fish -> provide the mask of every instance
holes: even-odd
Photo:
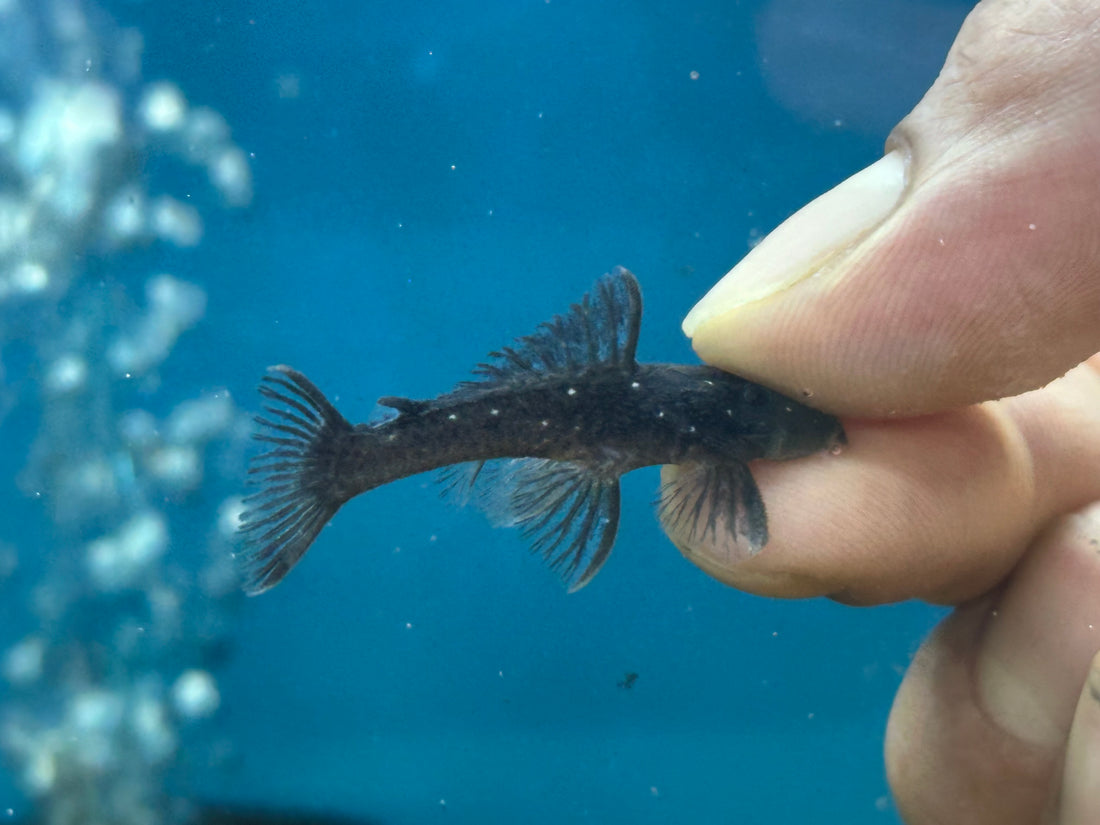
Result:
[[[601,278],[579,303],[489,357],[450,391],[428,400],[384,395],[377,402],[390,413],[386,419],[352,425],[305,375],[286,365],[270,366],[258,390],[265,401],[255,437],[267,450],[253,459],[248,473],[259,489],[247,497],[241,519],[245,592],[255,595],[274,587],[295,567],[328,522],[347,501],[380,486],[427,471],[444,470],[446,487],[464,498],[480,488],[483,503],[504,524],[515,526],[574,592],[588,584],[606,562],[616,538],[620,517],[620,477],[649,465],[695,465],[697,469],[662,487],[657,512],[663,524],[688,537],[717,533],[720,520],[757,554],[768,541],[766,508],[748,465],[749,461],[794,459],[847,443],[840,420],[757,383],[710,366],[639,362],[635,359],[643,306],[639,282],[629,270],[618,266]]]

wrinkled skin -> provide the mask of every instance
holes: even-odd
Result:
[[[968,17],[934,86],[892,133],[887,147],[905,162],[896,201],[853,242],[846,241],[770,295],[743,285],[769,276],[747,264],[732,273],[726,298],[696,311],[692,343],[703,360],[794,395],[811,388],[813,405],[843,416],[850,443],[844,453],[753,467],[769,511],[770,544],[752,559],[732,538],[695,542],[672,535],[687,557],[715,578],[749,592],[792,598],[826,595],[859,606],[917,598],[958,608],[923,645],[898,692],[886,734],[886,764],[898,808],[909,825],[1080,825],[1100,823],[1100,531],[1100,419],[1100,355],[1100,289],[1100,4],[1083,0],[985,0]]]

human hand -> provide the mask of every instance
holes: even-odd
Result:
[[[898,809],[911,825],[1100,823],[1100,656],[1100,526],[1100,467],[1100,355],[1100,304],[1100,7],[1086,0],[985,0],[968,16],[936,84],[889,138],[887,156],[806,207],[770,235],[690,313],[684,325],[702,359],[844,416],[850,444],[843,453],[752,467],[769,511],[770,542],[756,558],[724,530],[694,539],[672,535],[687,557],[716,578],[743,590],[780,597],[828,596],[847,603],[867,605],[916,598],[960,607],[921,648],[899,691],[886,734],[886,762]]]

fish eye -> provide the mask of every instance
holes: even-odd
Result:
[[[766,401],[766,395],[761,387],[750,383],[745,386],[743,392],[743,400],[748,404],[752,406],[762,406]]]

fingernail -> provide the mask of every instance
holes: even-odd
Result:
[[[772,295],[815,274],[835,255],[846,250],[868,233],[893,211],[905,188],[906,158],[901,150],[895,150],[809,203],[771,232],[707,293],[685,317],[681,328],[691,338],[703,323],[734,308]]]
[[[1076,709],[1066,747],[1061,793],[1058,802],[1059,823],[1067,825],[1086,825],[1100,821],[1100,796],[1096,792],[1096,779],[1100,774],[1100,653],[1092,660],[1087,679]]]
[[[1056,529],[1049,530],[1029,552],[987,618],[975,663],[975,686],[978,700],[988,716],[1005,731],[1026,742],[1049,748],[1063,744],[1090,659],[1100,643],[1100,612],[1093,595],[1100,578],[1100,560],[1095,553],[1095,543],[1100,534],[1100,508],[1096,507],[1066,518]]]

